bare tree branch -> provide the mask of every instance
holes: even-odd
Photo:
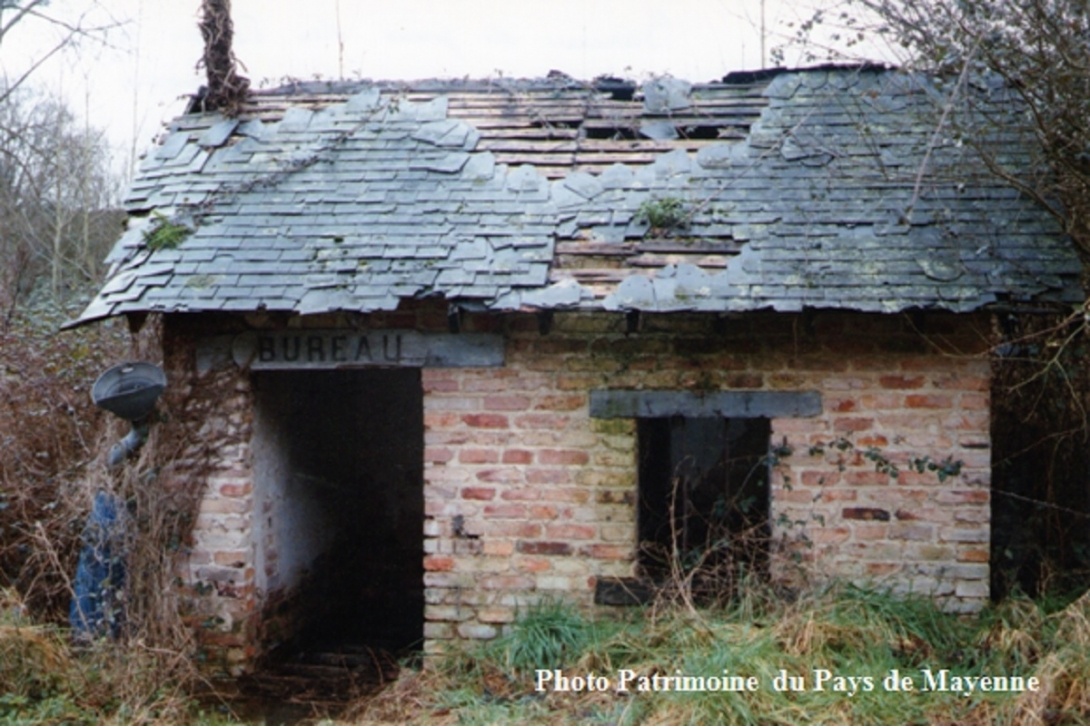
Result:
[[[0,49],[10,33],[34,23],[41,23],[61,31],[60,36],[43,51],[33,56],[28,65],[20,71],[14,79],[6,79],[0,89],[0,103],[4,102],[10,94],[22,86],[48,61],[62,51],[73,46],[81,39],[91,39],[101,43],[107,43],[107,33],[121,25],[119,21],[97,24],[88,24],[87,19],[92,10],[102,7],[96,0],[73,21],[56,14],[44,12],[43,8],[48,6],[47,0],[0,0]],[[5,11],[14,11],[13,15],[5,18]]]

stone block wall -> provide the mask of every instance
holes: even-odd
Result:
[[[168,383],[160,408],[166,419],[157,426],[157,459],[163,464],[158,481],[167,492],[183,493],[178,506],[191,508],[192,527],[176,565],[182,590],[183,618],[198,632],[201,655],[211,672],[238,673],[258,655],[257,618],[261,605],[257,585],[252,533],[255,519],[252,468],[253,403],[249,377],[225,360],[203,360],[199,345],[211,331],[223,331],[219,326],[174,316],[163,325],[163,366]]]

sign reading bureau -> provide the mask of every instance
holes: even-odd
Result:
[[[464,334],[422,333],[410,330],[391,329],[363,331],[323,330],[306,330],[251,332],[236,336],[232,344],[232,357],[239,366],[256,370],[293,369],[327,369],[369,367],[482,367],[501,366],[504,361],[504,344],[502,336],[494,334]]]

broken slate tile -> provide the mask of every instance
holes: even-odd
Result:
[[[151,158],[157,160],[173,160],[184,149],[189,142],[189,135],[185,132],[175,132],[169,136],[163,144],[152,154]]]
[[[626,238],[628,227],[624,225],[600,225],[594,227],[591,234],[596,241],[607,243],[616,244],[623,243]]]
[[[111,278],[100,291],[99,295],[110,295],[120,293],[128,289],[137,278],[137,272],[134,270],[127,270],[122,273]]]
[[[703,147],[697,152],[696,160],[699,165],[706,169],[728,169],[750,163],[746,145],[737,143],[719,143]]]
[[[674,278],[666,279],[657,277],[652,279],[655,298],[655,305],[653,309],[659,311],[686,310],[691,308],[691,304],[683,296],[679,296],[679,282]]]
[[[690,174],[692,169],[692,161],[687,152],[682,149],[676,149],[672,151],[657,157],[651,166],[655,176],[658,178],[667,178]]]
[[[492,249],[487,240],[481,237],[477,237],[470,241],[459,241],[449,256],[450,260],[484,259],[492,253]]]
[[[88,305],[81,314],[79,320],[86,322],[92,321],[112,315],[115,304],[108,303],[100,292]]]
[[[508,189],[518,192],[539,192],[545,189],[548,182],[535,168],[529,165],[523,164],[510,169],[507,175],[506,184]]]
[[[362,90],[349,98],[345,103],[345,110],[353,112],[368,112],[376,110],[381,105],[381,94],[378,88],[374,87],[369,87]]]
[[[692,87],[690,82],[668,76],[664,76],[647,81],[643,86],[644,102],[644,112],[651,114],[663,114],[688,108],[692,105],[690,96]]]
[[[452,152],[441,156],[428,156],[420,155],[413,158],[409,165],[409,169],[419,169],[449,174],[453,174],[461,171],[469,159],[470,155],[464,152]]]
[[[585,172],[574,172],[563,179],[563,186],[567,189],[575,193],[584,199],[592,199],[603,191],[603,187],[600,181],[594,176]]]
[[[313,111],[303,107],[291,106],[284,114],[277,127],[279,132],[301,132],[306,131],[314,115]]]
[[[552,309],[578,306],[585,299],[593,297],[591,293],[573,279],[566,279],[545,287],[521,293],[521,300],[524,305],[546,309]]]
[[[304,315],[311,313],[317,313],[349,308],[350,296],[346,290],[339,288],[325,288],[308,290],[302,296],[296,309],[299,314]]]
[[[520,281],[527,285],[538,286],[544,285],[548,279],[550,264],[546,262],[533,262],[524,276],[520,276]]]
[[[472,128],[463,121],[454,119],[445,119],[424,123],[412,136],[413,139],[441,147],[447,147],[462,148],[470,135]]]
[[[599,177],[599,181],[605,189],[619,189],[628,188],[632,183],[634,179],[634,173],[630,166],[618,163],[614,163],[603,171]]]
[[[933,280],[944,282],[949,282],[959,279],[965,272],[965,266],[955,257],[951,255],[932,254],[916,258],[916,262],[927,277]]]
[[[651,279],[643,275],[635,274],[624,279],[614,291],[603,300],[603,309],[612,311],[636,309],[645,310],[655,310],[655,290]]]
[[[764,95],[769,98],[786,100],[792,98],[798,90],[802,83],[801,74],[780,74],[774,78],[764,92]]]
[[[238,119],[226,119],[215,124],[204,131],[198,139],[198,144],[202,147],[208,149],[222,146],[239,124]]]
[[[557,180],[552,185],[551,199],[558,209],[563,210],[580,209],[586,202],[586,198],[565,186],[565,180]]]
[[[665,141],[677,139],[679,137],[675,123],[668,121],[655,121],[646,123],[640,125],[639,130],[640,134],[648,139]]]

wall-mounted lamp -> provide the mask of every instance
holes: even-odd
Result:
[[[130,422],[132,429],[123,439],[112,447],[108,456],[108,466],[112,468],[119,465],[142,446],[147,439],[150,415],[154,409],[157,400],[166,387],[165,373],[156,365],[144,362],[127,362],[111,367],[97,379],[92,388],[92,399],[95,405]]]

